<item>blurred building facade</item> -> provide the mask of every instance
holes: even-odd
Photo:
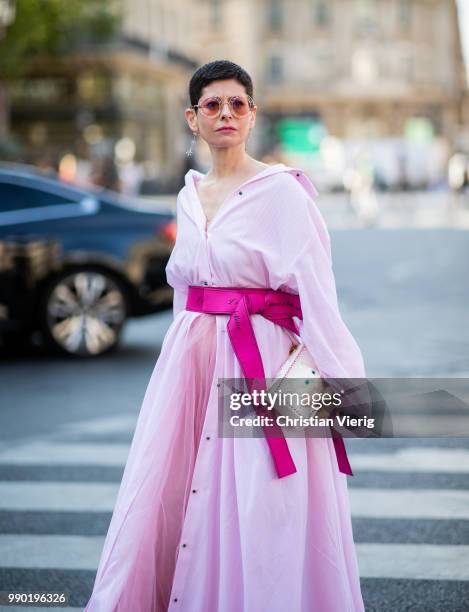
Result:
[[[247,149],[254,156],[286,159],[315,174],[320,188],[343,188],[348,169],[358,166],[374,173],[377,181],[390,188],[436,185],[443,180],[446,162],[453,151],[469,146],[463,125],[468,118],[467,89],[455,0],[241,0],[177,0],[115,0],[124,17],[118,38],[105,46],[87,43],[80,51],[59,60],[37,61],[32,73],[10,85],[11,129],[34,152],[70,150],[81,158],[108,148],[123,165],[142,161],[151,175],[173,188],[184,170],[184,153],[191,137],[184,118],[189,77],[198,65],[214,59],[229,59],[243,65],[253,77],[259,115]],[[207,162],[207,149],[199,142],[199,160]]]
[[[291,153],[290,157],[306,160],[308,147],[314,152],[323,143],[323,153],[339,169],[341,158],[363,149],[362,143],[374,144],[370,155],[381,160],[381,172],[388,183],[427,183],[437,179],[452,148],[457,146],[464,120],[463,101],[467,86],[458,23],[456,1],[450,0],[263,0],[253,3],[248,0],[204,0],[204,12],[199,12],[202,60],[228,56],[244,65],[253,75],[262,129],[257,133],[259,150],[267,151],[283,139],[283,150]],[[413,175],[402,176],[406,166]]]
[[[188,0],[180,0],[176,3],[165,0],[118,0],[115,5],[122,16],[121,28],[114,40],[102,44],[88,41],[77,51],[58,59],[40,59],[35,62],[30,73],[8,85],[12,132],[27,146],[32,162],[48,153],[51,159],[70,150],[79,157],[88,158],[92,154],[99,156],[120,154],[122,163],[135,160],[145,162],[150,174],[161,178],[162,182],[177,174],[189,136],[189,131],[185,132],[182,121],[188,77],[198,64],[195,55],[197,47],[191,27],[191,14],[193,6]]]

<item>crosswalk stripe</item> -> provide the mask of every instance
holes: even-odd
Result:
[[[402,518],[419,519],[469,519],[469,491],[421,489],[414,490],[404,489],[395,489],[361,488],[357,487],[349,490],[352,516],[374,518],[383,518],[398,519]]]
[[[129,444],[58,443],[50,442],[40,442],[19,446],[14,448],[0,449],[0,464],[21,465],[70,465],[77,464],[86,465],[121,466],[125,464],[129,450]]]
[[[351,463],[355,472],[370,470],[374,471],[448,473],[469,473],[469,450],[461,449],[450,449],[434,447],[409,447],[393,453],[367,454],[351,454]]]
[[[378,544],[373,543],[356,544],[360,576],[369,578],[445,580],[454,580],[469,581],[469,546],[447,545]]]
[[[363,488],[355,487],[349,489],[352,516],[380,518],[465,519],[469,520],[469,491],[434,489],[395,489]],[[120,483],[86,483],[6,481],[0,483],[0,510],[17,511],[86,512],[109,512],[113,510]]]
[[[23,511],[27,510],[32,511],[44,510],[51,511],[100,512],[113,511],[119,485],[118,483],[86,483],[22,482],[0,482],[0,510]]]
[[[72,432],[73,433],[83,433],[100,435],[104,433],[106,434],[119,433],[133,433],[136,425],[137,415],[120,415],[122,416],[107,417],[87,420],[63,424],[60,429],[64,433]]]
[[[80,570],[96,570],[100,555],[105,539],[101,536],[22,535],[0,535],[0,548],[2,552],[0,560],[0,567],[41,569]]]
[[[356,545],[360,574],[364,578],[392,578],[442,580],[469,580],[469,546],[448,545],[450,546],[363,543]],[[55,568],[69,571],[86,570],[95,571],[97,567],[104,542],[104,537],[66,536],[2,535],[0,539],[0,547],[2,554],[0,567],[28,569],[50,569]]]
[[[130,444],[80,443],[38,442],[10,448],[0,449],[0,464],[23,465],[96,465],[124,467],[129,450]],[[351,461],[355,472],[366,471],[375,471],[445,473],[469,473],[469,450],[461,449],[450,449],[435,447],[410,447],[391,453],[366,454],[362,453],[351,453]]]

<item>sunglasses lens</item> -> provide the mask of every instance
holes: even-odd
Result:
[[[239,116],[243,116],[246,115],[249,109],[249,105],[247,99],[240,97],[236,96],[231,99],[231,107],[234,113]]]
[[[220,109],[220,102],[218,98],[209,98],[202,103],[201,108],[205,115],[209,117],[216,117]]]

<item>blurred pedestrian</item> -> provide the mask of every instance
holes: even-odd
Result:
[[[93,160],[90,179],[93,184],[100,187],[118,192],[121,191],[121,183],[117,167],[112,157],[110,156],[106,156],[102,157],[99,157]]]

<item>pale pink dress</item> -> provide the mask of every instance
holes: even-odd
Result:
[[[174,316],[146,390],[90,600],[86,612],[263,612],[358,612],[364,610],[353,538],[346,476],[339,472],[331,438],[286,438],[298,472],[278,479],[265,438],[218,438],[217,378],[243,377],[226,330],[228,315],[212,315],[184,310],[188,285],[268,287],[300,294],[304,319],[296,323],[323,377],[365,377],[361,351],[340,316],[332,267],[329,234],[314,199],[318,192],[303,171],[276,163],[247,181],[227,197],[206,231],[206,220],[194,182],[203,175],[191,169],[177,199],[178,234],[176,244],[166,269],[168,281],[175,289]],[[272,378],[289,351],[290,335],[283,329],[256,313],[251,317],[267,377]]]

